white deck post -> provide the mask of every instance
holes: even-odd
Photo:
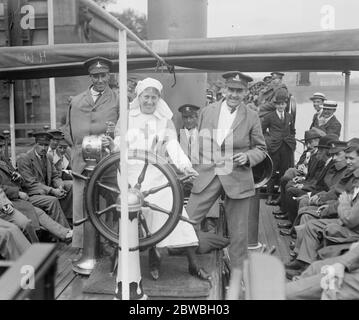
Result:
[[[347,141],[349,138],[349,125],[348,127],[349,121],[349,113],[350,89],[350,71],[346,71],[344,72],[345,76],[345,88],[344,107],[344,124],[343,122],[344,130],[344,141]]]
[[[10,125],[10,135],[11,155],[11,161],[13,166],[16,167],[16,152],[15,133],[15,115],[14,96],[14,82],[10,80],[10,88],[9,105]]]
[[[121,210],[120,237],[119,241],[121,248],[121,256],[118,257],[122,267],[117,269],[122,272],[121,279],[122,277],[122,300],[130,300],[129,281],[129,267],[128,263],[129,259],[128,230],[128,223],[129,219],[128,208],[128,187],[127,164],[127,144],[126,140],[128,121],[127,109],[128,105],[127,92],[127,35],[126,30],[119,30],[119,85],[120,93],[119,97],[120,109],[120,146],[121,158],[120,162],[121,178],[120,186],[121,194]]]
[[[55,79],[53,78],[49,78],[49,96],[50,102],[49,100],[50,108],[50,125],[51,129],[56,129],[56,98]],[[54,45],[54,23],[53,4],[53,0],[48,0],[48,45]]]

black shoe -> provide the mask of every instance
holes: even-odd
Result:
[[[292,223],[288,221],[284,222],[280,222],[277,224],[278,228],[290,228],[292,227]]]
[[[289,256],[290,254],[290,256],[293,260],[296,259],[297,255],[297,253],[293,251],[290,251]]]
[[[211,277],[209,273],[207,272],[202,268],[195,266],[196,267],[189,266],[188,270],[191,275],[194,276],[195,276],[202,280],[206,280],[210,281],[211,279]]]
[[[280,235],[285,236],[293,236],[293,232],[292,229],[282,229],[279,231]]]
[[[276,215],[285,215],[286,213],[287,212],[283,212],[281,209],[278,209],[271,212],[273,213],[271,214]]]
[[[288,215],[286,214],[282,214],[284,215],[274,215],[275,219],[284,220],[288,219]]]
[[[276,206],[280,205],[280,199],[278,198],[279,199],[272,200],[272,205]]]
[[[153,247],[149,249],[148,256],[149,265],[150,273],[151,277],[155,280],[157,280],[159,277],[160,271],[161,258],[160,254],[156,248],[154,247]]]
[[[290,270],[286,270],[286,278],[289,280],[293,280],[294,277],[300,276],[302,272],[299,270],[294,270],[288,269]]]
[[[290,250],[294,250],[295,246],[295,241],[290,241],[289,248]]]
[[[297,259],[296,259],[284,265],[286,269],[297,270],[301,270],[305,269],[308,265],[309,264],[305,262]]]

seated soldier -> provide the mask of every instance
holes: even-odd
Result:
[[[351,193],[359,178],[359,156],[353,148],[353,144],[345,150],[345,156],[347,160],[347,166],[340,180],[336,183],[326,192],[321,192],[308,199],[310,206],[304,206],[298,210],[298,215],[299,225],[294,228],[297,235],[297,239],[295,244],[294,253],[297,253],[302,241],[304,229],[307,222],[312,219],[319,219],[338,218],[338,204],[339,206],[338,197],[343,192]],[[301,202],[305,200],[304,198]]]
[[[73,232],[68,228],[66,228],[55,221],[41,209],[33,206],[29,200],[29,196],[22,189],[23,178],[14,168],[6,157],[5,159],[4,149],[1,143],[2,140],[0,135],[0,186],[4,191],[12,206],[22,214],[31,220],[33,227],[36,231],[40,229],[40,225],[52,234],[62,240],[70,240]]]
[[[68,147],[68,144],[65,139],[61,139],[58,146],[53,158],[53,162],[55,166],[55,167],[61,175],[61,177],[65,184],[68,183],[72,184],[71,179],[72,181],[72,174],[70,162],[71,161],[70,156],[70,151]]]
[[[31,224],[31,220],[24,216],[21,212],[14,208],[10,200],[6,196],[5,192],[0,188],[0,219],[13,223],[21,229],[21,231],[25,233],[31,243],[39,242],[38,238],[34,229]]]
[[[283,205],[285,197],[286,186],[289,181],[293,180],[294,183],[297,183],[304,179],[308,173],[308,168],[310,159],[315,155],[317,151],[317,147],[319,143],[320,135],[319,133],[313,130],[305,131],[305,135],[304,140],[302,140],[305,144],[305,149],[302,154],[295,167],[288,169],[280,180],[280,196],[278,200],[275,204],[280,205],[280,209],[273,212],[275,214],[283,214],[284,210],[284,205]]]
[[[347,243],[359,241],[359,180],[355,181],[353,190],[350,193],[344,192],[339,196],[338,215],[339,219],[325,219],[311,220],[306,223],[301,243],[296,260],[295,260],[285,265],[288,270],[287,275],[288,279],[299,274],[311,263],[317,260],[317,251],[323,244],[324,239],[333,243]],[[359,146],[357,148],[359,152]]]
[[[352,245],[350,250],[344,254],[336,257],[314,262],[294,281],[286,283],[285,290],[287,299],[293,300],[306,299],[304,300],[327,298],[328,296],[332,299],[343,300],[355,300],[359,299],[359,242],[352,243]],[[333,271],[332,277],[334,278],[335,284],[334,288],[330,288],[323,280],[325,270],[328,270],[328,265]],[[323,283],[326,288],[323,292]]]
[[[6,260],[10,260],[14,261],[18,259],[31,245],[24,235],[16,225],[0,218],[0,256]]]
[[[24,189],[29,196],[29,200],[33,205],[42,209],[54,220],[56,221],[66,228],[69,228],[69,224],[61,207],[72,207],[72,189],[67,191],[65,189],[64,184],[53,164],[47,155],[47,151],[50,143],[51,135],[46,132],[39,132],[34,134],[36,145],[26,153],[19,156],[18,163],[19,171],[24,180]]]
[[[333,140],[337,140],[336,136],[327,135],[321,138],[319,142],[318,149],[316,156],[311,158],[308,165],[308,173],[305,180],[300,183],[288,183],[286,186],[284,203],[283,201],[282,205],[285,211],[281,214],[277,214],[274,212],[276,219],[289,219],[292,224],[298,212],[298,204],[295,198],[303,195],[310,191],[314,182],[317,181],[320,174],[326,165],[330,163],[330,158],[328,158],[328,151]],[[280,233],[282,235],[291,235],[287,230],[281,230]]]

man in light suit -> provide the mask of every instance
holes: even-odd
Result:
[[[232,268],[241,267],[247,256],[248,236],[248,217],[251,197],[255,195],[254,181],[251,168],[265,159],[266,145],[264,139],[258,114],[245,105],[243,101],[248,91],[248,84],[253,78],[236,71],[223,74],[226,81],[225,88],[225,98],[203,109],[199,118],[199,143],[198,164],[194,166],[200,175],[194,180],[191,195],[187,207],[187,212],[191,219],[197,221],[197,228],[206,215],[208,211],[221,194],[225,193],[226,198],[224,204],[226,217],[230,239],[229,252]]]

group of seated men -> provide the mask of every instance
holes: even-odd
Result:
[[[282,236],[291,236],[290,249],[291,260],[286,265],[286,277],[293,282],[287,283],[286,288],[287,299],[317,299],[321,298],[354,299],[359,299],[359,248],[357,244],[359,237],[359,138],[353,138],[347,141],[339,140],[341,125],[334,115],[337,106],[336,102],[326,100],[323,93],[315,93],[311,99],[316,110],[310,129],[306,131],[304,139],[305,149],[295,167],[288,169],[280,179],[280,196],[278,200],[279,209],[273,211],[275,218],[283,221],[278,223],[278,227]]]
[[[72,238],[72,230],[70,226],[72,217],[72,190],[71,171],[69,165],[68,146],[64,139],[61,131],[53,130],[33,133],[35,144],[29,151],[18,156],[16,170],[6,156],[5,136],[0,135],[0,258],[8,260],[15,260],[33,243],[38,242],[47,235],[64,242],[70,242]]]

